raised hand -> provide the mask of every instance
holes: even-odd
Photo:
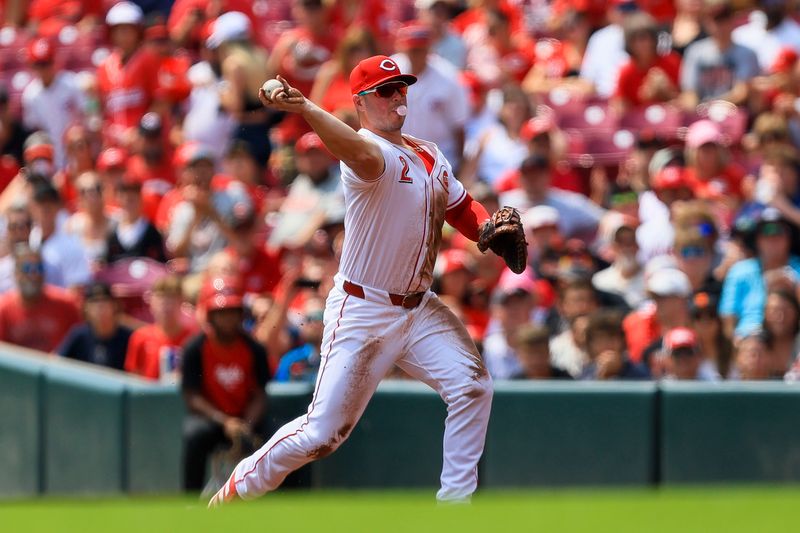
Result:
[[[275,78],[284,85],[275,89],[270,94],[266,94],[263,88],[259,88],[259,99],[265,107],[281,111],[299,113],[305,109],[306,99],[298,89],[291,87],[285,79],[279,75]]]

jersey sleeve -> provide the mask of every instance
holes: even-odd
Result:
[[[381,150],[384,160],[384,171],[376,180],[366,180],[357,175],[353,169],[352,169],[343,162],[340,163],[342,181],[346,187],[356,190],[362,190],[370,188],[380,182],[395,176],[399,179],[403,168],[399,153],[386,143],[375,141]]]

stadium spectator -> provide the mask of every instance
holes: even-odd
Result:
[[[760,72],[757,57],[751,49],[732,42],[731,33],[735,24],[734,12],[730,0],[714,0],[708,2],[704,10],[703,23],[710,36],[692,44],[687,48],[683,57],[680,82],[683,93],[684,105],[692,111],[698,103],[716,99],[726,100],[737,105],[745,104],[749,94],[749,80]]]
[[[72,328],[57,350],[60,356],[119,370],[123,370],[128,344],[132,330],[120,323],[120,309],[117,301],[112,294],[110,286],[100,282],[93,282],[85,287],[83,294],[83,307],[85,322]]]
[[[87,99],[81,90],[74,74],[58,68],[55,64],[55,50],[53,42],[44,36],[30,40],[27,49],[27,60],[35,75],[33,79],[25,88],[22,95],[23,119],[26,128],[30,130],[39,130],[46,131],[54,143],[56,165],[59,169],[66,164],[66,154],[64,136],[68,126],[82,121]]]
[[[535,286],[530,278],[530,274],[527,270],[522,275],[516,276],[506,272],[498,287],[492,292],[490,313],[491,317],[483,343],[483,355],[486,366],[493,379],[508,379],[522,371],[522,367],[517,354],[516,333],[521,326],[530,322],[536,302]]]
[[[735,340],[735,367],[732,372],[731,379],[740,380],[766,380],[770,378],[770,371],[769,358],[767,352],[767,344],[762,330],[754,329]]]
[[[45,132],[37,131],[28,136],[25,140],[23,146],[23,165],[17,174],[0,194],[0,208],[7,209],[12,205],[21,202],[29,203],[32,199],[34,186],[41,183],[50,183],[56,171],[54,160],[54,149],[51,140]]]
[[[581,194],[558,189],[552,186],[551,162],[548,158],[536,154],[527,157],[520,164],[521,187],[499,195],[499,201],[500,205],[510,205],[522,210],[539,205],[547,205],[557,210],[559,215],[559,228],[564,238],[579,238],[590,242],[595,236],[599,222],[604,213],[603,209]]]
[[[527,146],[520,136],[522,126],[530,117],[531,112],[528,97],[518,86],[509,84],[502,89],[502,104],[495,123],[485,128],[480,135],[464,147],[464,159],[459,177],[468,186],[476,180],[492,184],[508,171],[517,168],[527,155]]]
[[[32,247],[41,251],[41,256],[46,266],[44,274],[46,283],[66,288],[84,285],[91,280],[91,265],[87,251],[82,245],[81,239],[65,231],[58,222],[62,208],[60,196],[54,187],[46,182],[41,182],[36,185],[30,206],[34,225],[30,234],[30,243]]]
[[[201,272],[215,253],[224,249],[232,233],[227,221],[238,205],[249,206],[249,199],[246,192],[242,186],[229,186],[224,190],[212,191],[211,182],[214,172],[214,154],[199,144],[190,142],[181,146],[175,154],[181,173],[181,187],[169,220],[166,236],[166,246],[171,255],[188,259],[190,264],[189,270],[194,273]]]
[[[266,401],[265,386],[269,378],[265,349],[242,330],[243,296],[237,280],[230,278],[209,278],[202,286],[199,305],[204,331],[190,340],[184,347],[181,386],[187,409],[183,430],[184,440],[183,473],[185,490],[200,491],[204,483],[207,459],[217,446],[239,443],[245,453],[257,443],[253,441],[263,430]]]
[[[175,170],[172,164],[173,158],[173,152],[169,144],[165,142],[164,122],[159,114],[152,111],[144,114],[140,120],[130,147],[130,156],[127,161],[126,170],[126,176],[131,180],[139,182],[142,186],[143,208],[147,217],[152,220],[155,216],[160,201],[176,183]]]
[[[143,45],[144,33],[144,15],[140,7],[132,2],[123,1],[114,5],[106,15],[106,24],[109,30],[110,39],[114,48],[112,52],[98,68],[97,75],[97,83],[107,127],[106,134],[108,142],[127,146],[140,119],[154,104],[158,83],[158,73],[160,61],[155,52]]]
[[[494,8],[485,10],[485,26],[486,34],[481,39],[473,40],[468,39],[467,62],[467,68],[477,73],[485,83],[495,86],[501,86],[508,83],[521,84],[535,61],[534,45],[523,32],[513,33],[510,17],[500,9]]]
[[[52,182],[58,191],[67,210],[71,212],[77,210],[78,193],[75,181],[83,173],[93,171],[95,166],[95,155],[91,142],[91,134],[82,124],[78,123],[68,127],[64,133],[64,144],[66,152],[65,162],[53,176]]]
[[[586,348],[589,361],[583,369],[578,379],[588,380],[647,379],[650,375],[645,368],[632,362],[627,356],[625,336],[622,327],[622,316],[616,311],[601,309],[589,315],[585,330]]]
[[[80,321],[79,311],[73,297],[62,289],[45,283],[46,266],[40,253],[32,249],[25,243],[15,245],[13,252],[16,287],[0,295],[0,340],[28,348],[48,352],[54,351],[72,327]]]
[[[0,293],[8,292],[14,288],[16,275],[15,259],[13,255],[13,251],[18,245],[23,244],[28,245],[30,232],[32,227],[32,219],[26,204],[14,204],[5,212],[5,233],[2,245],[2,257],[0,257]]]
[[[704,359],[701,353],[697,337],[694,331],[688,328],[675,328],[665,332],[663,344],[663,355],[666,359],[665,364],[665,378],[679,380],[720,381],[720,376],[709,366],[704,365]]]
[[[116,185],[116,202],[119,206],[119,212],[113,226],[105,235],[105,251],[104,260],[108,264],[127,258],[145,257],[163,263],[167,261],[165,246],[163,237],[153,224],[143,216],[142,207],[142,187],[141,182],[130,177],[124,177]]]
[[[80,239],[80,243],[86,253],[92,271],[96,271],[100,265],[106,261],[107,249],[107,235],[111,228],[111,220],[106,213],[106,207],[103,201],[103,190],[99,175],[91,170],[78,176],[75,182],[78,196],[78,211],[72,214],[65,224],[64,228],[65,232]]]
[[[629,57],[625,49],[625,39],[622,25],[628,16],[638,11],[637,3],[633,0],[612,0],[608,5],[607,16],[609,24],[593,33],[588,41],[580,70],[580,77],[592,84],[594,92],[602,98],[609,98],[613,93],[616,85],[617,77],[620,67],[628,61]]]
[[[704,359],[702,366],[707,367],[709,372],[719,375],[724,379],[728,379],[733,363],[733,347],[731,341],[724,333],[721,321],[717,310],[718,298],[708,293],[701,292],[694,295],[690,303],[690,309],[692,330],[696,332],[699,349]]]
[[[398,29],[396,46],[399,53],[392,56],[403,73],[417,76],[417,82],[408,90],[407,99],[409,113],[403,127],[403,133],[435,142],[457,174],[464,149],[465,132],[464,128],[469,115],[469,106],[467,94],[463,86],[459,83],[457,71],[437,56],[430,54],[431,32],[427,27],[415,22]]]
[[[748,23],[738,27],[732,32],[733,41],[756,52],[761,68],[765,71],[771,68],[782,50],[786,48],[800,52],[800,25],[791,15],[797,8],[790,3],[783,0],[758,0],[754,3],[760,8],[751,12]]]
[[[356,27],[348,30],[337,47],[334,58],[321,65],[310,94],[310,99],[358,131],[360,126],[353,102],[349,84],[349,74],[360,61],[377,54],[377,45],[373,36],[367,29]]]
[[[725,138],[718,124],[710,120],[701,120],[691,124],[687,132],[686,143],[686,157],[687,167],[685,176],[696,198],[715,201],[715,205],[720,213],[717,218],[725,218],[720,222],[729,223],[742,198],[742,180],[745,172],[736,164],[730,161],[731,155],[724,145]]]
[[[551,362],[549,347],[549,330],[543,326],[530,324],[521,327],[517,333],[517,350],[522,369],[519,374],[512,376],[512,379],[560,379],[569,380],[573,377],[566,371],[555,366]]]
[[[27,133],[20,119],[11,112],[9,101],[9,94],[5,85],[0,82],[0,194],[8,186],[17,174],[23,161],[23,145]]]
[[[645,264],[655,257],[670,253],[674,244],[675,227],[671,207],[690,200],[694,197],[686,177],[686,171],[684,167],[677,165],[668,165],[658,171],[651,180],[651,185],[654,197],[650,199],[650,205],[656,208],[667,209],[659,214],[650,214],[648,219],[639,226],[636,231],[636,239],[639,246],[639,260]],[[640,214],[643,208],[640,204]]]
[[[275,382],[315,382],[320,364],[320,353],[323,329],[323,317],[325,309],[324,299],[320,297],[306,298],[302,311],[302,315],[299,320],[297,346],[282,355],[275,376]]]
[[[448,62],[457,69],[464,70],[466,66],[467,49],[463,38],[451,29],[452,7],[446,0],[416,0],[415,4],[419,21],[428,27],[431,33],[431,51]]]
[[[625,49],[631,58],[620,67],[614,93],[614,103],[623,111],[628,108],[671,101],[679,96],[680,57],[672,52],[661,56],[658,51],[659,27],[655,19],[646,13],[636,13],[625,20],[623,25]]]
[[[643,270],[637,258],[639,249],[636,240],[636,225],[633,220],[620,214],[617,218],[616,229],[612,228],[612,237],[610,245],[612,256],[612,262],[610,266],[595,273],[592,277],[592,283],[596,289],[621,296],[632,309],[638,307],[646,298],[645,284]]]
[[[675,0],[676,15],[671,25],[671,38],[672,50],[681,56],[683,56],[687,48],[692,44],[709,36],[702,24],[703,0]]]
[[[564,283],[559,289],[558,310],[561,321],[565,327],[550,340],[549,349],[553,366],[564,370],[574,377],[582,375],[584,369],[589,362],[585,337],[588,318],[598,307],[598,297],[590,281],[584,278],[578,278]]]
[[[719,309],[725,328],[726,334],[730,336],[735,332],[737,336],[742,336],[752,329],[760,326],[763,320],[767,289],[765,275],[774,270],[780,277],[787,278],[790,283],[795,283],[800,273],[800,259],[790,253],[792,228],[782,215],[775,208],[767,208],[761,214],[755,230],[756,234],[755,241],[757,256],[753,258],[742,260],[731,267],[724,281]]]
[[[656,271],[646,278],[646,289],[653,301],[653,305],[644,306],[625,317],[623,324],[630,358],[635,363],[644,362],[649,365],[645,353],[650,354],[660,349],[662,333],[674,328],[690,326],[688,299],[692,293],[690,281],[684,273],[674,268],[663,268]]]
[[[713,247],[696,226],[684,229],[679,229],[676,234],[673,252],[677,268],[683,272],[689,278],[693,293],[704,292],[719,297],[723,285],[713,276],[713,269],[715,256]]]
[[[782,376],[794,365],[798,352],[798,333],[800,333],[800,306],[795,293],[780,289],[774,289],[769,291],[765,302],[763,329],[767,344],[767,355],[770,375]]]
[[[129,340],[124,366],[125,371],[150,379],[174,383],[178,380],[182,362],[183,347],[196,330],[194,326],[187,323],[181,311],[183,300],[182,279],[175,275],[166,275],[155,282],[149,294],[149,307],[153,317],[153,323],[141,327],[134,331]]]

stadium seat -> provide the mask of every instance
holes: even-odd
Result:
[[[697,107],[696,115],[690,119],[690,123],[700,119],[708,119],[718,123],[727,137],[728,145],[738,145],[747,129],[747,112],[730,102],[722,100],[716,100],[708,102],[704,102]]]
[[[679,109],[669,105],[657,104],[647,106],[632,108],[619,117],[619,127],[636,132],[649,131],[658,136],[670,139],[678,138],[681,128],[685,126],[683,112]]]
[[[96,274],[96,280],[107,283],[112,287],[112,291],[122,304],[123,311],[135,318],[145,321],[153,321],[149,308],[144,299],[146,292],[151,288],[155,281],[167,274],[169,271],[166,265],[148,258],[133,258],[118,261],[108,266]]]

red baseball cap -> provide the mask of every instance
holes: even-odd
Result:
[[[46,159],[53,162],[54,156],[54,148],[51,144],[41,143],[39,144],[35,144],[25,149],[23,155],[24,161],[30,162],[39,159]]]
[[[40,37],[32,40],[27,47],[27,58],[30,63],[44,63],[53,61],[55,52],[52,42],[48,38]]]
[[[697,340],[696,335],[693,330],[683,327],[670,329],[664,336],[663,343],[665,349],[671,352],[680,348],[694,348],[697,344]]]
[[[670,165],[660,170],[653,178],[651,182],[652,189],[666,190],[673,189],[678,189],[682,187],[688,187],[689,185],[686,179],[684,167]]]
[[[407,49],[422,47],[428,47],[431,43],[431,32],[429,27],[417,22],[412,22],[400,28],[397,33],[396,40],[396,45],[398,48]]]
[[[533,118],[524,123],[520,132],[520,138],[526,142],[530,142],[534,138],[544,133],[551,132],[555,125],[554,122],[550,117],[544,116]]]
[[[770,69],[770,73],[788,73],[794,66],[797,62],[799,57],[798,53],[793,49],[789,47],[783,47],[776,57]]]
[[[451,248],[443,251],[437,259],[434,271],[439,276],[462,270],[469,272],[473,272],[472,260],[468,252],[460,249]]]
[[[350,83],[351,93],[355,95],[363,91],[371,89],[379,85],[392,81],[402,81],[409,85],[413,84],[418,80],[415,76],[407,74],[402,74],[399,67],[395,61],[387,56],[383,55],[376,55],[361,61],[353,70],[350,75]]]
[[[103,150],[99,155],[96,166],[98,171],[103,172],[115,168],[124,168],[126,164],[128,157],[127,153],[122,149],[113,147]]]
[[[207,279],[202,288],[199,300],[202,307],[206,312],[217,310],[239,308],[243,308],[244,296],[240,281],[236,278],[228,276],[224,276]]]
[[[327,152],[327,149],[319,136],[314,132],[308,132],[301,136],[297,141],[295,145],[295,153],[304,154],[313,149],[318,149]]]

